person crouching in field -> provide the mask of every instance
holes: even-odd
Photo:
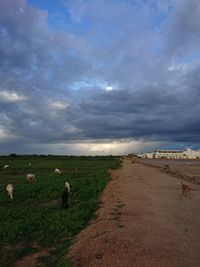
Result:
[[[68,204],[69,197],[70,191],[71,193],[71,189],[72,185],[71,187],[71,182],[66,181],[65,184],[65,188],[61,196],[62,200],[62,207],[66,209],[69,207],[69,202]]]

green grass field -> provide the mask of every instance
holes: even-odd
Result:
[[[70,266],[70,263],[63,260],[63,255],[65,255],[73,237],[81,231],[92,217],[98,205],[98,201],[101,193],[109,179],[108,169],[119,168],[119,160],[113,157],[93,157],[37,156],[33,157],[29,156],[18,156],[14,158],[10,157],[0,157],[0,266],[12,266],[14,262],[26,255],[34,252],[39,251],[43,248],[49,248],[50,252],[48,256],[40,259],[40,266]],[[70,207],[66,210],[61,208],[60,201],[62,192],[64,188],[64,180],[71,179],[73,190],[70,196]],[[8,183],[14,184],[14,202],[8,202],[5,188]],[[26,180],[26,176],[29,172],[36,175],[37,181],[30,184]],[[57,174],[53,172],[56,167],[62,170],[62,174]],[[4,163],[10,165],[9,169],[3,170]],[[28,162],[32,162],[30,167]]]

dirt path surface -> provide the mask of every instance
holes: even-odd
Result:
[[[160,267],[170,266],[177,267],[200,267],[200,185],[188,184],[193,188],[191,195],[183,196],[181,191],[180,180],[151,167],[145,166],[138,163],[133,164],[128,161],[124,161],[122,168],[113,172],[113,178],[109,183],[105,189],[102,196],[102,204],[97,213],[97,219],[92,222],[89,226],[78,235],[77,239],[70,249],[70,256],[74,267],[133,267],[131,266]]]

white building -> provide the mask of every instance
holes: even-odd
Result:
[[[184,155],[182,150],[157,150],[159,151],[155,151],[154,154],[154,158],[160,159],[161,158],[174,159],[178,159],[187,158]]]
[[[163,158],[168,159],[200,159],[200,150],[193,150],[190,148],[185,151],[181,150],[159,150],[152,152],[142,153],[137,155],[138,157],[143,158],[147,158],[152,159],[154,158],[159,159]]]
[[[184,150],[184,154],[186,155],[186,158],[191,159],[200,159],[200,150],[193,150],[190,148],[185,151]]]
[[[146,158],[153,159],[154,157],[154,152],[145,152],[147,153],[143,153],[136,155],[140,158]]]

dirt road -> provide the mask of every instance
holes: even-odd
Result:
[[[183,196],[181,191],[180,180],[151,167],[145,166],[138,163],[133,164],[125,160],[122,168],[113,173],[113,178],[109,183],[103,193],[102,198],[102,203],[97,213],[97,218],[84,230],[79,234],[76,241],[69,252],[72,259],[73,267],[130,267],[134,266],[138,267],[142,266],[147,267],[200,267],[200,185],[189,184],[192,188],[191,196]]]

